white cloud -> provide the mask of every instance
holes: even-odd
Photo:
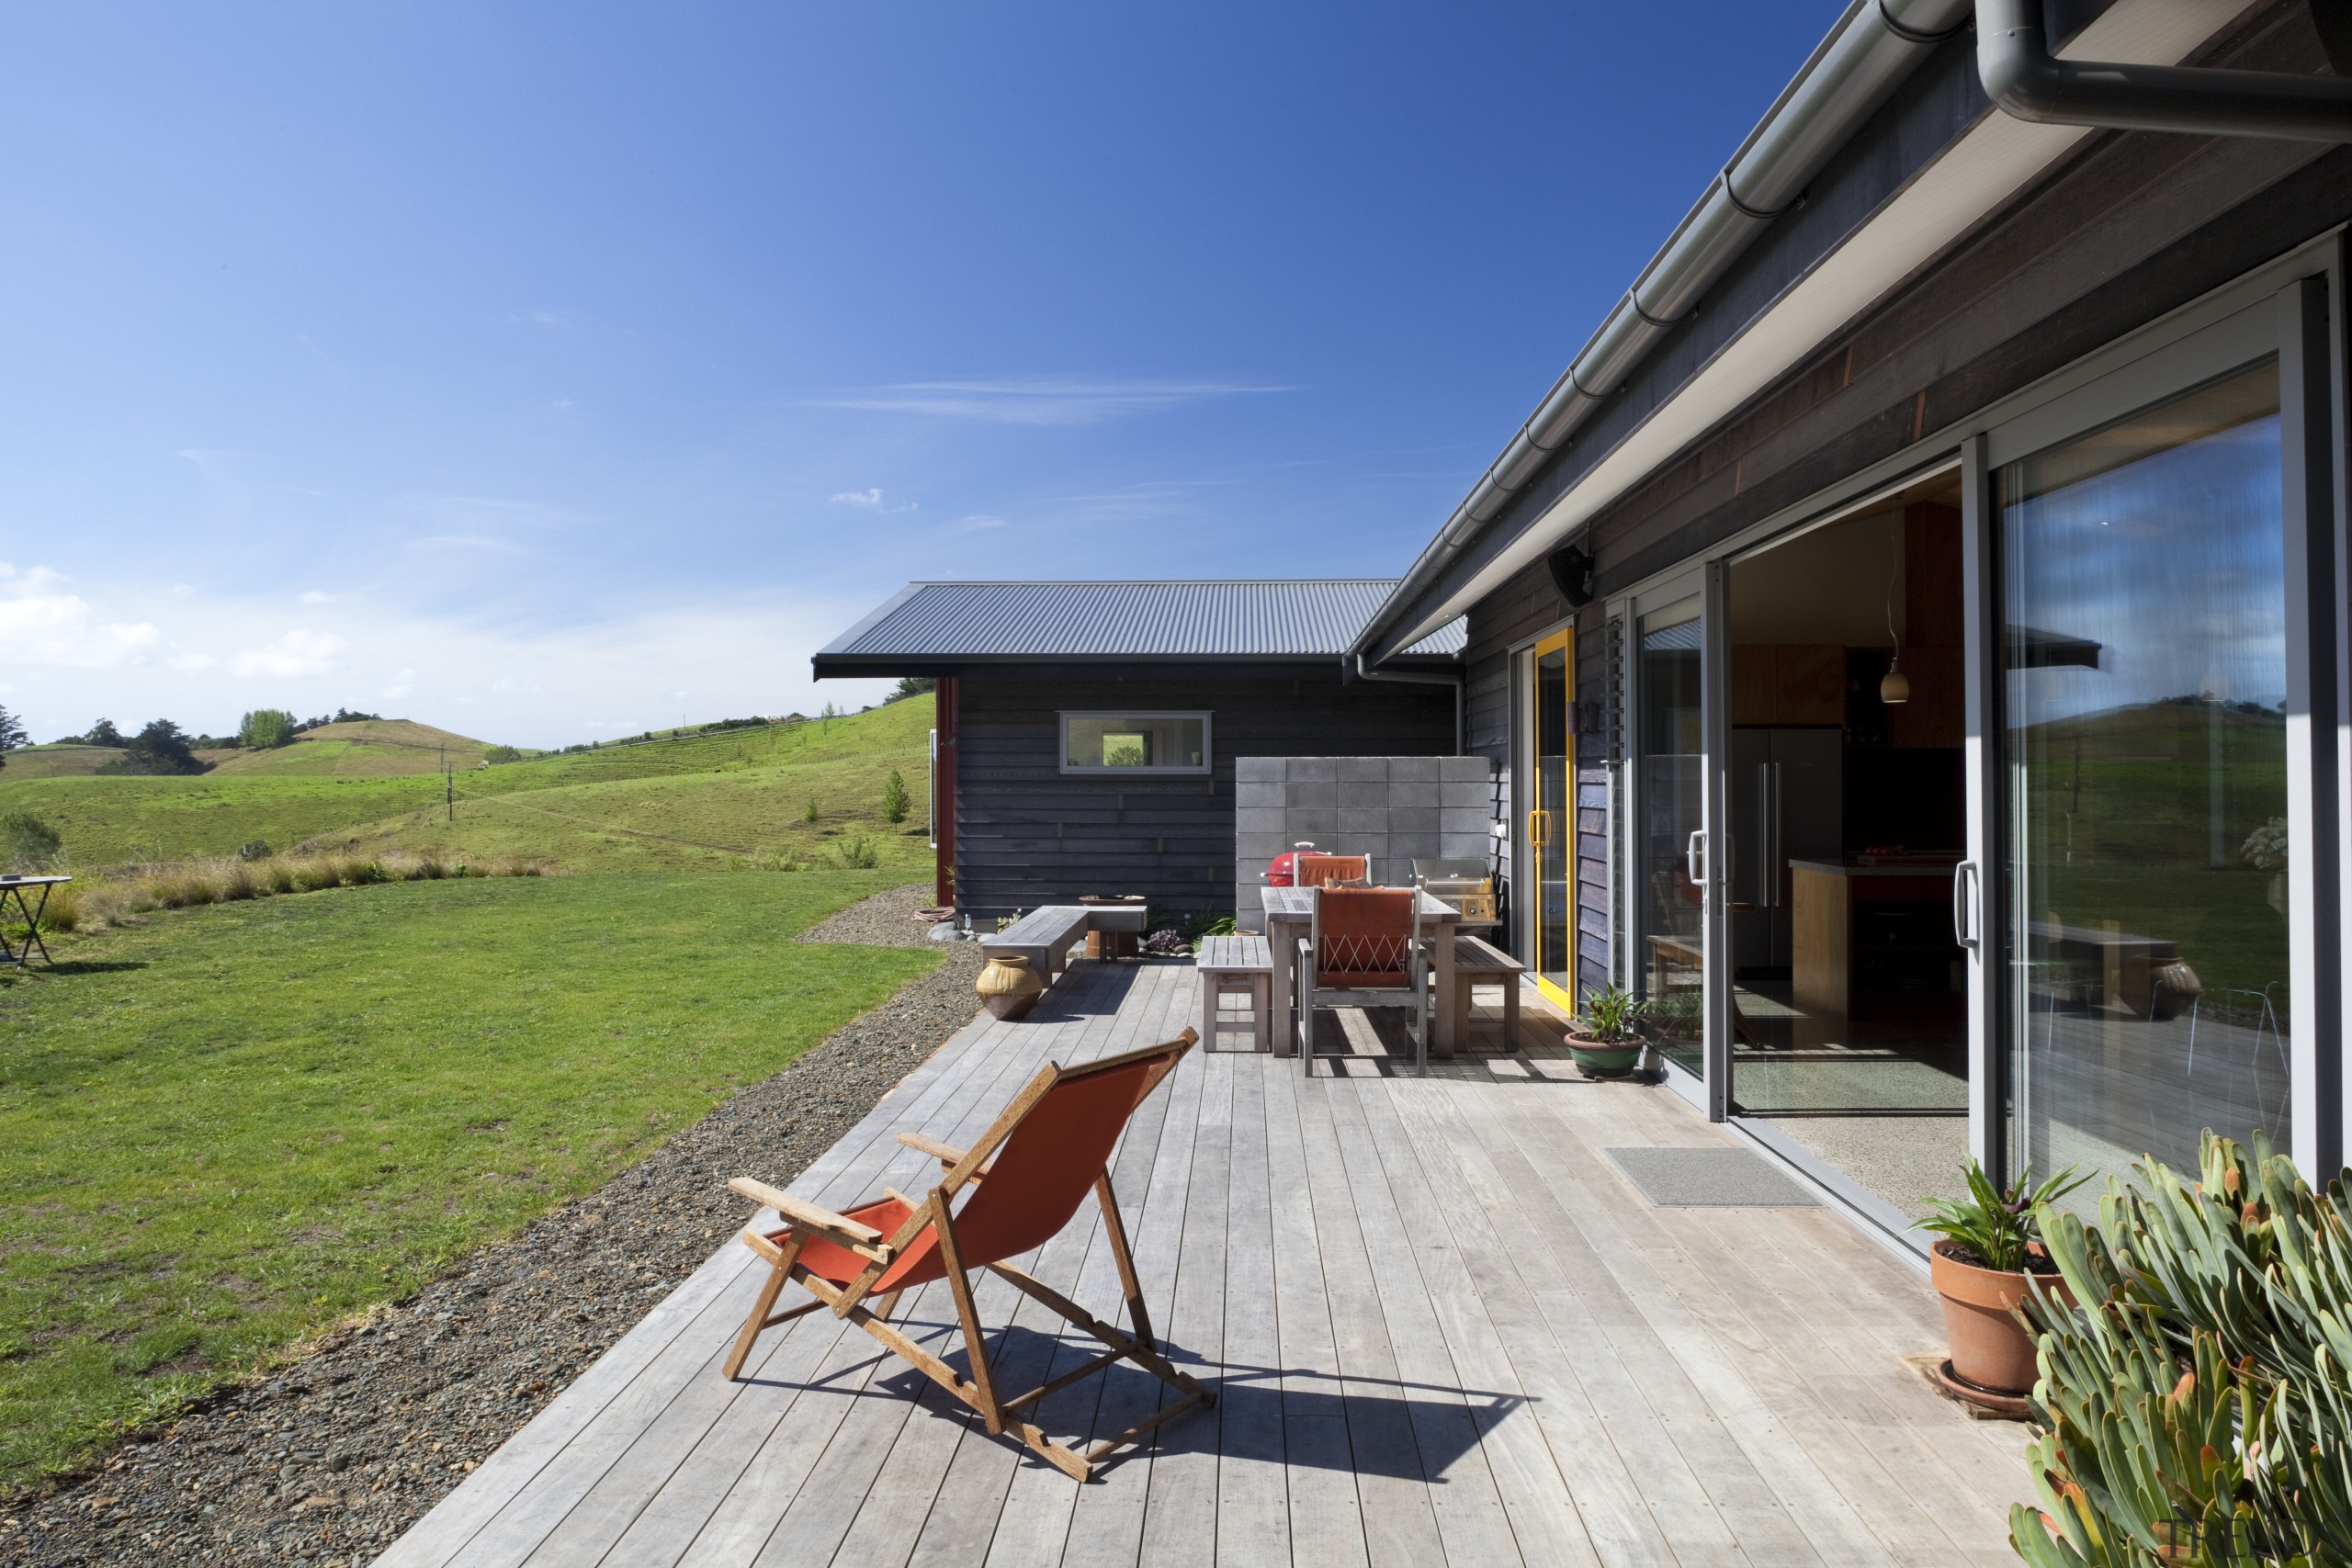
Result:
[[[164,639],[159,628],[151,622],[108,619],[76,593],[53,591],[67,580],[47,568],[36,567],[22,570],[10,567],[0,572],[0,643],[13,661],[30,667],[104,669],[147,663],[163,651]]]
[[[334,596],[322,591],[312,590],[304,592],[299,595],[300,603],[309,605],[322,605],[333,602]]]
[[[1216,398],[1272,393],[1295,389],[1286,386],[1218,382],[1187,382],[1143,379],[1105,381],[1049,378],[1000,378],[903,383],[848,396],[816,400],[819,406],[1027,424],[1086,424]]]
[[[816,711],[828,700],[852,710],[888,693],[888,681],[813,682],[808,657],[870,608],[876,595],[862,588],[824,599],[793,590],[645,602],[616,615],[560,623],[447,616],[405,607],[395,594],[338,595],[330,634],[312,626],[286,628],[284,598],[115,582],[85,603],[56,573],[39,568],[0,572],[0,648],[17,693],[6,700],[42,738],[84,730],[97,716],[171,716],[191,730],[222,731],[252,707],[293,707],[305,714],[399,702],[403,716],[497,741],[543,747],[669,727],[688,718]]]
[[[342,637],[299,628],[289,631],[266,646],[239,652],[232,664],[240,676],[262,674],[288,680],[330,673],[340,666],[338,657],[345,648]]]
[[[841,492],[832,494],[829,499],[832,504],[843,504],[885,514],[898,514],[919,510],[919,502],[910,502],[894,506],[885,504],[883,491],[877,487],[860,491]]]

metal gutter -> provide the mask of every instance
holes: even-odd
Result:
[[[1976,0],[1978,72],[1988,96],[2006,113],[2027,121],[2116,129],[2278,138],[2335,142],[2352,141],[2352,81],[2345,77],[2058,59],[2049,51],[2041,0]],[[2311,0],[2316,16],[2329,0]]]
[[[1968,24],[1973,0],[1853,0],[1847,12],[1598,329],[1498,458],[1462,502],[1350,648],[1358,656],[1385,632],[1396,607],[1408,604],[1573,438],[1575,433],[1778,216],[1798,201],[1807,182],[1931,51]]]

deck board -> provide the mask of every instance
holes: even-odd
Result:
[[[1549,1568],[1803,1568],[1842,1563],[1988,1564],[2004,1560],[2007,1505],[2026,1493],[2020,1427],[1973,1422],[1930,1392],[1912,1363],[1940,1333],[1923,1277],[1826,1211],[1656,1210],[1600,1152],[1623,1145],[1713,1145],[1735,1141],[1664,1089],[1586,1083],[1555,1059],[1543,1007],[1529,999],[1519,1060],[1476,1055],[1399,1076],[1378,1055],[1394,1030],[1362,1015],[1326,1022],[1358,1055],[1303,1080],[1295,1058],[1196,1052],[1131,1123],[1112,1167],[1154,1326],[1175,1359],[1222,1389],[1215,1410],[1181,1418],[1077,1487],[824,1312],[770,1332],[736,1383],[718,1371],[764,1266],[730,1242],[379,1560],[390,1568],[973,1564],[1210,1568],[1215,1564],[1543,1564]],[[1074,1063],[1172,1035],[1197,1018],[1197,983],[1181,964],[1079,963],[1025,1021],[973,1020],[810,1167],[792,1190],[839,1209],[890,1185],[919,1191],[937,1168],[894,1141],[901,1130],[967,1142],[1046,1060]],[[1007,1393],[1045,1382],[1094,1348],[1000,1280],[975,1284]],[[1122,1367],[1043,1401],[1040,1422],[1063,1440],[1091,1441],[1152,1414],[1166,1397],[1158,1381]],[[1114,1317],[1117,1278],[1092,1207],[1022,1266]],[[934,1283],[901,1303],[901,1325],[964,1366],[951,1296]],[[1485,1004],[1472,1039],[1491,1049],[1498,1009]]]

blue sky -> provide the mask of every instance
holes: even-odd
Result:
[[[910,577],[1392,575],[1402,570],[1836,17],[1834,4],[1446,6],[448,5],[139,7],[77,2],[11,7],[0,40],[0,698],[45,739],[104,716],[221,729],[253,705],[379,709],[501,740],[544,745],[730,714],[873,700],[876,682],[811,682],[807,656]]]

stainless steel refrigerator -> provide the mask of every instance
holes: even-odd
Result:
[[[1826,727],[1736,727],[1732,730],[1728,810],[1732,844],[1732,942],[1735,972],[1761,969],[1788,970],[1792,962],[1790,860],[1838,861],[1842,855],[1842,730]]]

